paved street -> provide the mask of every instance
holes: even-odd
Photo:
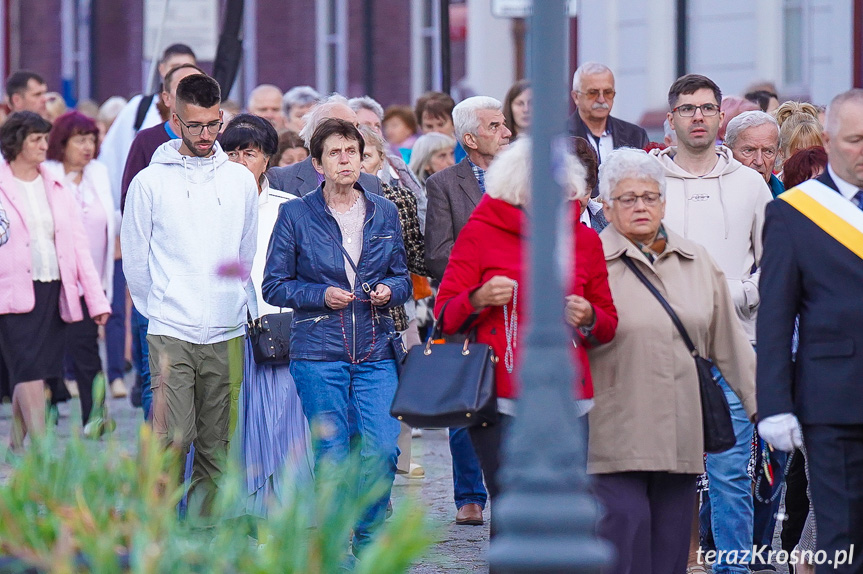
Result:
[[[423,465],[426,472],[425,479],[406,479],[397,475],[393,491],[395,505],[408,497],[420,499],[427,509],[429,518],[436,529],[439,541],[422,561],[411,569],[411,574],[442,574],[472,572],[487,572],[484,555],[488,547],[488,526],[458,526],[454,525],[455,508],[452,501],[452,478],[450,457],[446,432],[442,430],[425,430],[421,438],[413,438],[414,461]],[[109,400],[111,415],[118,421],[117,438],[130,446],[135,444],[135,433],[140,420],[140,410],[132,408],[127,398]],[[78,399],[60,406],[60,419],[57,431],[61,437],[68,437],[72,426],[78,419],[71,414],[79,412]],[[11,406],[3,403],[0,407],[0,440],[7,441],[11,420]],[[0,461],[0,480],[4,480],[10,469]]]

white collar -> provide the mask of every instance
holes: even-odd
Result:
[[[833,169],[831,165],[828,163],[827,169],[830,176],[836,185],[839,191],[846,199],[851,200],[853,199],[860,189],[852,184],[839,177]]]

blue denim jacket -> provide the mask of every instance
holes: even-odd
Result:
[[[339,245],[341,234],[338,224],[327,209],[323,197],[322,186],[300,199],[282,203],[270,241],[262,286],[263,299],[274,306],[293,308],[295,312],[291,335],[291,359],[356,362],[385,360],[394,358],[389,336],[395,331],[389,308],[406,303],[412,293],[412,284],[407,270],[406,255],[396,206],[385,198],[365,191],[356,184],[366,203],[366,220],[363,227],[363,246],[359,261],[355,261],[360,275],[373,289],[382,282],[392,290],[391,300],[384,307],[377,307],[374,320],[371,304],[364,301],[370,298],[363,290],[361,280],[356,280],[353,292],[357,299],[340,312],[325,305],[325,290],[332,285],[351,291],[345,270],[345,260]]]

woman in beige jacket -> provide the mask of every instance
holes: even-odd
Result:
[[[665,206],[665,175],[662,168],[643,151],[623,148],[614,152],[601,165],[600,192],[610,224],[601,235],[613,297],[620,319],[616,336],[610,343],[593,348],[589,353],[595,388],[595,406],[589,416],[588,469],[605,512],[598,529],[617,549],[617,565],[610,571],[616,574],[662,574],[686,570],[697,475],[704,473],[701,405],[695,363],[666,311],[621,259],[625,253],[670,302],[701,354],[713,360],[742,401],[749,417],[755,418],[755,354],[738,320],[725,278],[705,249],[662,226]]]

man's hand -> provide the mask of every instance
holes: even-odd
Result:
[[[381,306],[385,305],[389,302],[392,293],[390,288],[386,285],[380,282],[370,294],[372,305],[377,306]]]
[[[798,421],[795,415],[791,413],[786,413],[770,416],[758,423],[757,430],[761,437],[774,447],[786,452],[790,452],[803,446],[802,430]]]
[[[510,302],[512,298],[515,282],[506,276],[496,275],[491,278],[470,296],[470,303],[475,309],[480,310],[489,306],[502,306]]]
[[[104,313],[91,318],[95,323],[100,326],[104,326],[106,323],[110,315],[110,313]]]
[[[583,297],[574,294],[566,297],[565,312],[566,323],[575,328],[582,327],[588,327],[594,323],[595,319],[595,312],[591,304]]]
[[[325,303],[328,308],[335,310],[340,310],[345,308],[354,300],[354,295],[350,292],[334,286],[327,287],[325,294]]]

